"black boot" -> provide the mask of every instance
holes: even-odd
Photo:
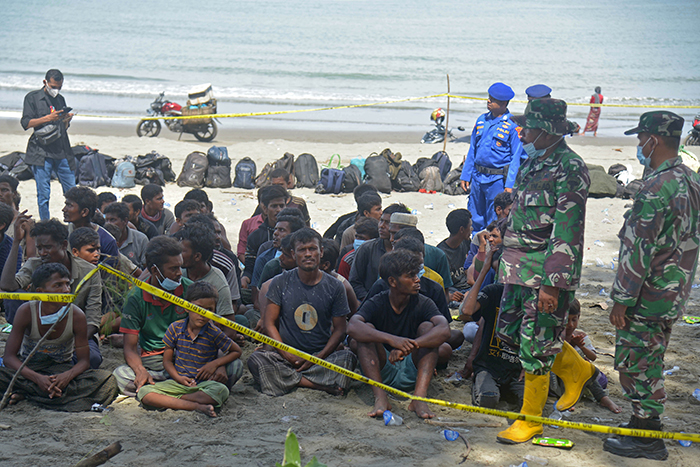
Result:
[[[669,456],[663,439],[643,438],[628,436],[621,436],[619,439],[615,438],[609,438],[604,441],[604,450],[616,455],[632,458],[646,458],[654,460],[666,460]],[[627,428],[645,430],[651,430],[660,431],[661,424],[659,419],[642,419],[632,416]]]

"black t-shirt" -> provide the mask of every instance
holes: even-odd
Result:
[[[405,309],[398,315],[391,306],[389,295],[390,291],[387,290],[376,295],[365,301],[357,313],[368,323],[372,324],[377,330],[397,336],[416,339],[419,326],[424,322],[428,321],[435,316],[441,316],[435,304],[428,298],[420,294],[412,295]],[[386,350],[392,350],[391,346],[385,344]]]
[[[464,266],[465,260],[470,248],[471,244],[470,240],[465,240],[455,249],[451,248],[444,240],[436,246],[446,254],[450,268],[450,273],[453,284],[453,288],[458,290],[463,291],[469,288],[466,273]]]
[[[521,364],[517,354],[504,350],[501,344],[501,340],[496,336],[496,331],[499,314],[500,304],[504,288],[503,284],[492,284],[483,288],[479,293],[477,300],[480,305],[480,311],[474,315],[475,320],[483,316],[484,322],[480,347],[477,355],[473,363],[474,373],[479,369],[488,371],[496,380],[517,377],[521,371]]]
[[[424,276],[420,278],[420,288],[419,293],[431,299],[438,309],[441,314],[446,318],[449,324],[453,320],[449,309],[444,290],[438,283]],[[372,286],[365,299],[366,300],[386,290],[390,289],[389,285],[380,277]]]

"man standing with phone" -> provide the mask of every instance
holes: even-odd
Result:
[[[67,133],[67,129],[73,116],[66,104],[64,97],[59,94],[63,84],[63,75],[58,69],[52,69],[46,72],[43,88],[29,93],[25,96],[21,124],[25,130],[33,129],[34,133],[30,136],[27,147],[25,161],[31,168],[36,182],[39,213],[42,221],[50,219],[49,205],[51,174],[55,170],[64,193],[75,186],[75,163]]]

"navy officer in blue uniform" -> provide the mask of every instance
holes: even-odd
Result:
[[[496,196],[505,190],[511,191],[521,163],[521,159],[525,157],[519,137],[517,126],[511,119],[511,115],[507,107],[509,102],[514,96],[514,91],[508,86],[500,82],[492,85],[488,90],[487,112],[478,118],[471,135],[471,143],[461,175],[462,186],[466,191],[471,187],[468,203],[468,208],[472,215],[473,231],[477,233],[484,229],[488,224],[496,219],[493,203]]]
[[[552,90],[551,88],[543,84],[538,84],[530,86],[526,89],[526,93],[528,101],[531,101],[535,99],[546,98],[551,98],[551,94]]]

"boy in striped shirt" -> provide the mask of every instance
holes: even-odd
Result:
[[[225,382],[218,381],[217,369],[231,364],[242,355],[240,347],[205,317],[190,310],[188,318],[174,322],[170,325],[163,338],[165,349],[163,357],[163,365],[171,379],[142,386],[138,393],[138,398],[145,406],[155,408],[168,408],[178,410],[197,410],[211,417],[216,417],[215,407],[221,407],[229,395],[229,390]],[[208,283],[200,281],[189,286],[184,299],[215,314],[218,294],[215,288]],[[223,357],[218,357],[220,351],[224,353]]]

